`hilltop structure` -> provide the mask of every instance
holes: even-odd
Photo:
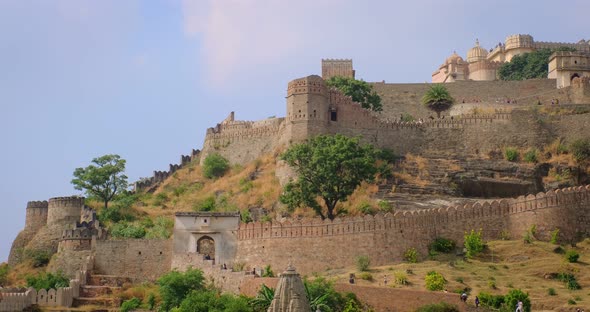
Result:
[[[498,79],[498,69],[502,63],[511,61],[514,56],[542,49],[556,49],[565,47],[575,49],[575,53],[570,54],[561,52],[552,55],[551,59],[561,66],[553,66],[553,72],[547,76],[551,79],[558,79],[557,84],[558,88],[569,86],[572,79],[576,77],[590,76],[590,64],[587,60],[590,56],[590,41],[581,40],[577,43],[545,42],[535,41],[531,35],[523,34],[507,36],[504,43],[499,43],[492,49],[488,50],[480,46],[479,42],[476,38],[475,46],[468,51],[466,61],[455,52],[432,74],[432,83],[443,83],[470,80],[479,81],[492,81]],[[571,64],[576,66],[568,66]]]
[[[353,265],[356,257],[367,254],[375,266],[401,260],[406,249],[413,248],[427,255],[428,245],[438,236],[461,242],[466,230],[482,228],[485,239],[495,239],[506,233],[518,236],[535,224],[538,238],[548,238],[554,229],[559,228],[562,240],[573,241],[590,234],[590,186],[545,191],[532,182],[523,188],[504,179],[470,177],[466,175],[462,179],[466,184],[487,185],[489,189],[518,189],[520,197],[477,202],[465,205],[408,211],[329,220],[289,220],[285,222],[240,222],[240,213],[188,212],[175,214],[174,239],[111,239],[99,223],[93,210],[85,206],[82,197],[59,197],[39,202],[28,202],[26,226],[13,243],[9,260],[11,266],[21,261],[26,250],[43,250],[54,254],[49,266],[50,271],[62,270],[72,278],[71,287],[83,287],[88,275],[117,276],[133,281],[153,280],[173,269],[200,268],[222,289],[238,293],[244,281],[259,276],[263,266],[286,267],[293,262],[303,274]],[[180,165],[170,165],[170,172],[160,172],[136,185],[138,191],[153,191],[162,180],[192,161],[202,160],[211,153],[219,153],[233,163],[243,164],[296,142],[321,134],[341,134],[360,137],[363,142],[394,150],[398,154],[413,153],[417,155],[444,153],[453,157],[492,155],[504,146],[541,147],[561,137],[570,139],[587,138],[588,114],[567,113],[540,121],[538,112],[526,108],[558,98],[561,107],[588,108],[590,101],[590,81],[584,76],[574,77],[571,87],[555,88],[560,72],[573,69],[564,62],[555,64],[558,78],[523,81],[460,81],[447,87],[460,104],[445,118],[435,119],[419,102],[429,84],[372,84],[383,100],[384,112],[376,113],[363,108],[336,89],[327,87],[324,79],[333,75],[355,75],[350,61],[323,61],[322,76],[313,75],[293,80],[287,86],[285,117],[253,121],[236,121],[233,111],[217,125],[207,130],[202,150],[194,150],[190,156],[182,156]],[[290,298],[287,305],[293,307],[304,305],[300,293],[290,293],[292,287],[300,288],[292,278],[297,274],[287,269],[279,298]],[[20,292],[10,296],[12,307],[28,306],[35,300],[46,300],[47,293]],[[81,293],[64,289],[59,304],[69,305]],[[276,174],[282,182],[289,178],[288,169],[278,163]],[[416,120],[407,123],[399,118],[402,113],[411,113]],[[286,303],[276,301],[274,311],[285,311]],[[490,108],[490,113],[474,113],[473,109]],[[561,54],[576,61],[576,54]],[[471,54],[472,59],[482,61],[481,56]],[[235,265],[246,270],[230,270]]]

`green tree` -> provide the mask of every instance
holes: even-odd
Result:
[[[108,209],[108,202],[112,200],[115,196],[127,189],[127,177],[124,173],[126,160],[121,159],[119,155],[110,154],[93,159],[92,164],[84,168],[76,168],[73,174],[74,178],[71,182],[77,190],[85,190],[87,195],[101,199],[104,203],[104,208]]]
[[[484,248],[484,244],[482,236],[482,230],[480,229],[477,233],[473,230],[469,233],[466,232],[464,236],[464,244],[466,251],[466,255],[469,259],[481,252]]]
[[[514,311],[519,301],[522,301],[523,303],[524,312],[531,312],[531,302],[528,293],[524,293],[521,289],[513,289],[508,292],[508,294],[504,296],[504,303],[500,311],[507,312]]]
[[[428,272],[425,278],[425,284],[427,289],[431,291],[442,290],[444,289],[445,285],[447,282],[443,275],[435,271],[432,271]]]
[[[251,312],[252,308],[248,304],[248,300],[244,297],[239,297],[229,294],[220,294],[216,291],[212,290],[199,291],[193,290],[182,301],[179,307],[178,311],[183,312]]]
[[[498,75],[501,80],[521,80],[539,78],[546,78],[548,74],[548,64],[549,58],[554,51],[575,51],[575,49],[566,47],[562,47],[555,50],[547,49],[540,49],[535,51],[514,56],[510,62],[503,63],[498,70]]]
[[[282,203],[286,204],[292,209],[301,206],[311,207],[322,219],[335,219],[335,210],[336,204],[341,201],[345,201],[363,181],[373,181],[377,170],[375,163],[375,151],[372,146],[361,146],[357,138],[350,138],[340,135],[329,136],[323,135],[309,139],[303,143],[293,145],[280,157],[298,173],[297,180],[289,182],[285,187],[280,199]],[[323,208],[319,201],[323,201]]]
[[[432,84],[422,98],[422,103],[429,109],[437,113],[437,115],[440,119],[440,114],[441,112],[449,109],[454,103],[454,98],[450,94],[446,87],[441,84]]]
[[[216,153],[208,155],[205,159],[203,163],[203,172],[206,177],[211,179],[220,177],[224,175],[229,168],[229,163],[227,159]]]
[[[380,96],[374,91],[372,86],[363,80],[356,80],[352,78],[337,76],[333,76],[325,82],[328,86],[337,88],[339,90],[344,94],[351,97],[353,101],[360,103],[363,108],[369,109],[377,112],[382,111],[382,105]]]
[[[202,270],[190,268],[184,272],[172,271],[164,275],[157,280],[162,301],[161,307],[164,311],[168,311],[174,307],[178,307],[185,297],[193,290],[201,290],[205,289],[203,284],[204,280]]]

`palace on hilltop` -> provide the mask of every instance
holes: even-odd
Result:
[[[577,77],[590,76],[590,41],[581,40],[576,43],[548,42],[535,41],[531,35],[521,34],[508,36],[504,43],[499,42],[495,48],[488,50],[480,45],[477,39],[474,47],[468,51],[466,61],[455,52],[432,74],[432,83],[443,83],[467,80],[482,81],[498,80],[498,69],[504,62],[510,62],[514,56],[542,49],[555,49],[563,47],[574,48],[574,52],[563,51],[552,54],[549,60],[549,73],[547,78],[557,79],[557,87],[561,88],[571,85],[571,80]]]

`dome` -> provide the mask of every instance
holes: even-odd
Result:
[[[445,64],[455,63],[459,63],[463,62],[463,60],[456,52],[452,52],[454,53],[446,59]]]
[[[467,60],[469,63],[478,62],[476,61],[486,60],[487,55],[488,53],[486,49],[481,47],[478,40],[476,38],[476,41],[475,46],[468,51],[467,56]]]

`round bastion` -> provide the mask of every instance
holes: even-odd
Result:
[[[69,197],[58,197],[49,199],[48,204],[48,211],[47,222],[48,224],[65,223],[74,223],[80,220],[82,208],[84,207],[84,197],[74,196]]]
[[[25,230],[31,230],[36,231],[47,223],[48,209],[48,201],[28,201],[26,208],[26,213]]]

